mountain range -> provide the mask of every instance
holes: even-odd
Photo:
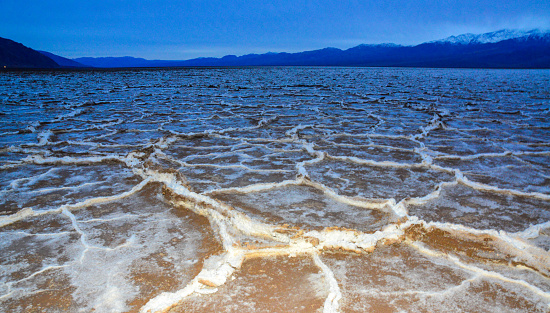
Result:
[[[124,57],[84,58],[68,59],[43,51],[38,52],[7,39],[0,38],[0,66],[8,68],[80,68],[85,67],[108,68],[141,67],[217,66],[362,66],[385,67],[431,67],[454,68],[550,68],[550,32],[538,30],[521,31],[517,30],[501,30],[495,32],[480,34],[464,34],[413,46],[405,46],[392,44],[361,45],[345,50],[330,48],[294,53],[279,53],[249,54],[241,56],[229,55],[219,58],[201,58],[179,61],[157,60],[148,60],[140,58]]]

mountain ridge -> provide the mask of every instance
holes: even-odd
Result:
[[[124,62],[118,63],[119,67],[132,67],[138,63],[142,67],[187,66],[334,66],[425,67],[474,68],[480,67],[491,68],[550,68],[550,32],[535,29],[530,31],[510,30],[500,30],[493,32],[475,35],[471,34],[464,34],[411,46],[404,46],[391,43],[373,44],[362,44],[348,49],[328,48],[292,53],[283,52],[277,53],[270,52],[264,54],[228,55],[218,58],[207,57],[177,61],[149,60],[125,57]],[[101,66],[97,59],[91,64],[79,57],[77,61],[94,66]],[[110,58],[109,67],[116,64],[116,58]]]
[[[271,52],[262,54],[228,55],[219,58],[205,57],[186,60],[150,60],[132,57],[103,57],[97,58],[87,57],[71,59],[64,58],[48,52],[35,52],[52,61],[36,65],[13,62],[9,67],[34,68],[77,68],[84,67],[107,68],[158,67],[198,67],[281,66],[361,66],[384,67],[432,67],[455,68],[550,68],[550,31],[537,29],[525,31],[505,29],[483,34],[464,34],[410,46],[397,45],[392,43],[372,44],[363,44],[343,50],[331,47],[293,53],[281,52],[277,53]],[[2,53],[6,48],[0,40],[0,66],[13,59],[14,52],[6,59]],[[0,38],[11,42],[11,46],[24,47],[27,54],[34,50],[9,40]]]
[[[0,68],[4,69],[7,68],[43,68],[47,69],[52,68],[59,68],[60,66],[55,61],[39,52],[28,47],[22,44],[9,39],[0,37]]]
[[[62,57],[46,51],[36,50],[40,53],[48,57],[58,64],[60,66],[64,68],[77,68],[88,67],[74,60],[67,58]]]
[[[503,29],[496,31],[487,33],[479,34],[466,33],[461,35],[451,36],[446,38],[428,42],[429,43],[445,42],[457,44],[469,44],[476,43],[480,44],[489,43],[495,43],[506,40],[524,38],[533,36],[534,37],[540,37],[545,35],[549,33],[550,31],[546,30],[536,29],[527,30],[507,29]]]

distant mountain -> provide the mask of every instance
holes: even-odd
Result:
[[[495,43],[506,40],[513,39],[527,39],[531,38],[542,37],[549,33],[539,29],[535,29],[527,31],[519,30],[512,30],[504,29],[497,31],[488,33],[480,34],[473,34],[469,33],[456,36],[451,36],[447,38],[435,41],[429,43],[441,43],[464,44],[474,44]]]
[[[129,56],[125,56],[123,57],[84,57],[72,59],[72,60],[77,62],[86,66],[101,68],[123,68],[146,67],[169,67],[186,66],[186,61],[157,60],[149,60],[142,58],[137,58]],[[215,58],[203,58],[200,60],[218,60]]]
[[[56,63],[62,67],[67,68],[77,68],[90,67],[88,66],[80,63],[74,60],[62,57],[49,52],[37,50],[40,53],[48,57],[56,62]]]
[[[59,68],[60,66],[54,60],[34,50],[14,41],[0,37],[0,68],[42,68],[46,69],[51,68]]]
[[[126,56],[127,57],[98,57],[96,58],[92,57],[88,57],[76,58],[72,60],[87,66],[108,68],[119,67],[151,67],[154,61]]]
[[[497,34],[495,33],[481,34],[470,43],[454,43],[442,41],[422,44],[411,48],[414,59],[407,58],[403,60],[406,66],[429,67],[481,68],[550,68],[550,33],[546,32],[535,33],[494,42],[484,42],[484,40],[497,40],[489,34]]]
[[[550,33],[535,30],[527,32],[511,31],[503,31],[471,36],[465,40],[445,40],[429,42],[414,46],[401,46],[392,44],[372,45],[362,45],[345,50],[331,48],[292,54],[285,53],[257,55],[247,55],[239,57],[230,56],[218,59],[196,59],[187,61],[182,65],[195,66],[237,66],[260,65],[303,65],[326,66],[363,66],[386,67],[437,67],[460,68],[550,68]],[[454,38],[465,38],[465,34]]]
[[[345,50],[330,48],[294,53],[280,53],[250,54],[241,56],[229,55],[219,58],[200,58],[180,61],[152,60],[130,57],[112,57],[67,59],[47,52],[38,52],[8,39],[0,38],[0,66],[24,68],[94,67],[98,68],[173,67],[194,66],[198,67],[217,66],[225,67],[230,66],[361,66],[384,67],[430,67],[453,68],[550,68],[550,32],[538,30],[523,31],[515,30],[502,30],[494,32],[481,34],[465,34],[420,44],[415,46],[404,46],[392,44],[361,45]]]
[[[538,30],[523,31],[515,30],[501,30],[494,32],[476,35],[472,34],[465,34],[444,39],[425,43],[414,46],[402,46],[393,44],[361,45],[345,50],[331,48],[295,53],[280,53],[250,54],[241,56],[229,55],[219,58],[200,58],[182,61],[169,61],[138,59],[129,57],[119,58],[80,58],[75,60],[86,65],[98,67],[154,67],[177,66],[362,66],[385,67],[431,67],[464,68],[550,68],[550,32]]]

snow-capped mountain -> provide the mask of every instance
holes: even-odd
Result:
[[[477,44],[496,43],[504,40],[525,38],[542,37],[546,35],[550,35],[550,31],[546,30],[535,29],[531,30],[516,30],[505,29],[497,31],[481,34],[476,34],[468,33],[455,36],[451,36],[447,38],[439,40],[428,42],[431,43],[440,43],[463,44]]]

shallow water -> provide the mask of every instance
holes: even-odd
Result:
[[[173,69],[159,70],[5,73],[0,78],[0,312],[456,312],[550,312],[550,71],[339,68],[245,68],[241,69]]]

